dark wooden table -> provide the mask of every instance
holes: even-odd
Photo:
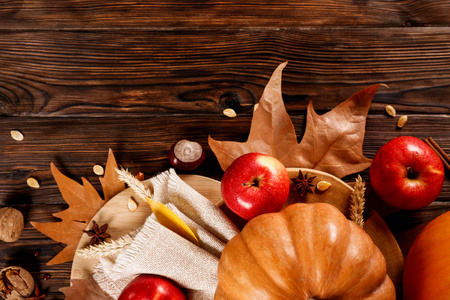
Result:
[[[283,74],[283,94],[286,107],[294,123],[300,141],[304,131],[307,102],[312,101],[318,113],[326,112],[357,91],[374,83],[386,83],[390,88],[380,88],[375,96],[367,121],[363,152],[371,159],[382,144],[397,136],[412,135],[422,139],[431,136],[450,154],[450,1],[409,0],[405,1],[293,1],[215,1],[118,1],[70,0],[64,1],[36,0],[0,1],[0,205],[20,209],[25,217],[25,229],[20,239],[13,243],[0,242],[0,266],[19,265],[30,271],[48,295],[46,299],[64,299],[58,289],[69,285],[71,262],[53,266],[45,265],[63,247],[33,228],[28,221],[48,222],[57,220],[50,215],[67,207],[50,172],[50,163],[54,162],[63,173],[77,180],[84,176],[100,191],[99,177],[92,173],[93,164],[105,164],[109,147],[113,150],[119,164],[151,176],[170,167],[167,153],[173,142],[184,137],[200,142],[207,150],[206,162],[192,173],[220,179],[223,173],[207,142],[208,134],[219,140],[245,141],[249,131],[253,105],[257,103],[271,74],[280,62],[290,61]],[[450,209],[450,180],[446,177],[443,190],[436,201],[424,209],[398,212],[385,218],[405,253],[421,225]],[[393,105],[399,114],[410,116],[403,130],[396,128],[394,119],[387,117],[384,111],[385,104]],[[9,132],[14,129],[22,131],[26,138],[21,143],[12,139]],[[25,181],[31,176],[37,178],[42,186],[32,190]],[[239,114],[236,118],[228,118],[221,113],[230,106]],[[368,181],[367,170],[360,174]]]

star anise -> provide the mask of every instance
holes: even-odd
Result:
[[[35,296],[29,297],[25,299],[28,300],[41,300],[45,299],[46,295],[46,294],[41,295],[41,294],[38,284],[35,284]]]
[[[306,192],[311,193],[314,191],[310,188],[314,186],[312,183],[313,179],[317,176],[313,176],[308,178],[308,174],[307,172],[304,176],[303,174],[301,170],[300,169],[299,174],[297,178],[290,179],[294,182],[294,189],[298,189],[300,192],[300,197],[304,196]]]
[[[84,233],[89,234],[87,235],[91,237],[90,245],[94,245],[102,243],[106,238],[111,238],[110,234],[106,233],[107,227],[108,229],[108,224],[106,223],[103,225],[99,227],[99,226],[94,219],[93,222],[93,227],[91,230],[87,231],[88,230],[83,230]]]

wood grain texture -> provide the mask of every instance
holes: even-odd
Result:
[[[309,101],[314,101],[317,110],[328,110],[363,88],[376,83],[386,83],[390,88],[380,88],[375,97],[373,108],[381,113],[387,103],[395,104],[398,110],[405,112],[450,113],[450,27],[441,28],[331,29],[240,31],[70,31],[55,32],[45,31],[3,31],[0,37],[0,66],[0,114],[11,116],[88,116],[190,113],[216,114],[229,107],[240,113],[251,113],[273,71],[280,62],[290,61],[283,74],[283,91],[287,109],[293,112],[302,112]]]
[[[137,118],[34,118],[20,117],[0,119],[0,127],[2,131],[0,138],[1,148],[0,165],[0,203],[36,203],[63,203],[50,172],[51,161],[66,175],[74,179],[85,177],[98,188],[99,186],[98,176],[93,173],[92,168],[95,164],[105,165],[109,147],[113,150],[119,165],[129,168],[134,172],[140,171],[150,176],[171,167],[168,158],[168,151],[171,145],[181,138],[189,138],[197,141],[205,147],[207,160],[196,170],[196,174],[217,179],[221,178],[222,172],[214,155],[206,144],[208,135],[219,140],[230,140],[243,142],[247,139],[252,117],[244,116],[231,119],[221,115],[216,116],[185,116]],[[449,138],[450,117],[445,115],[430,116],[418,115],[410,115],[407,125],[400,131],[396,126],[396,120],[388,116],[368,115],[363,151],[366,157],[372,158],[382,144],[400,135],[413,135],[422,139],[431,136],[439,143],[446,152],[450,154],[450,142]],[[300,142],[304,131],[304,115],[291,115]],[[26,138],[21,142],[13,140],[8,133],[13,129],[20,129]],[[32,189],[27,186],[26,179],[30,176],[37,178],[42,186],[38,189]],[[450,186],[446,183],[439,199],[450,199]]]
[[[48,0],[21,0],[15,1],[1,0],[0,5],[0,28],[12,28],[29,29],[42,28],[46,29],[77,28],[142,28],[161,27],[168,28],[187,27],[194,28],[199,26],[217,28],[287,27],[310,26],[440,26],[450,24],[450,8],[447,1],[416,0],[400,1],[383,1],[347,0],[343,1],[327,0],[318,2],[311,0],[304,1],[292,0],[283,2],[246,0],[242,1],[191,1],[109,1],[71,0],[60,2]]]
[[[0,206],[10,205],[23,211],[26,222],[24,232],[16,243],[0,243],[0,267],[17,264],[29,270],[48,295],[46,299],[64,299],[58,289],[69,285],[71,262],[51,267],[45,264],[64,247],[34,229],[28,221],[49,222],[58,220],[50,215],[67,207],[50,172],[51,161],[66,175],[76,180],[85,177],[101,192],[100,182],[91,169],[94,164],[105,165],[109,148],[113,150],[118,163],[135,172],[142,171],[149,177],[169,168],[168,149],[179,137],[199,141],[205,148],[208,158],[194,173],[220,180],[223,172],[207,144],[208,135],[220,140],[246,141],[249,131],[252,111],[273,71],[279,63],[290,61],[283,74],[283,97],[300,141],[305,127],[306,106],[311,100],[318,113],[326,112],[356,92],[374,83],[386,83],[390,88],[381,87],[376,94],[367,121],[363,152],[370,159],[387,140],[402,135],[413,135],[422,139],[431,136],[450,154],[450,1],[413,0],[399,1],[334,0],[312,1],[291,0],[282,2],[249,0],[239,1],[148,1],[26,0],[0,1]],[[397,239],[404,255],[423,225],[450,208],[450,180],[447,174],[442,192],[437,201],[422,209],[411,211],[384,210],[383,218]],[[402,130],[396,128],[397,118],[388,117],[383,110],[386,104],[394,105],[399,115],[408,114],[409,120]],[[26,137],[23,142],[14,141],[9,134],[12,129],[21,130]],[[42,186],[33,190],[25,184],[29,175],[37,178]],[[230,106],[239,114],[235,119],[226,118],[221,112]],[[361,173],[365,181],[369,180],[368,170]],[[355,176],[347,176],[344,181],[352,183]],[[44,274],[50,274],[51,278],[44,281]]]
[[[49,267],[44,265],[63,247],[35,230],[29,225],[29,221],[47,222],[56,220],[50,214],[63,210],[66,206],[50,173],[50,162],[55,162],[62,172],[77,181],[83,175],[101,191],[97,176],[93,174],[92,167],[95,163],[106,164],[108,149],[112,148],[119,164],[129,168],[133,172],[142,171],[149,177],[169,167],[167,152],[172,143],[182,137],[192,138],[200,142],[208,152],[206,162],[194,173],[220,179],[221,175],[220,167],[206,144],[208,133],[218,139],[242,141],[246,140],[251,120],[250,116],[239,116],[233,119],[219,115],[207,115],[151,116],[144,118],[53,118],[19,117],[0,118],[0,152],[0,202],[2,206],[11,205],[23,211],[27,223],[21,239],[13,244],[0,243],[0,266],[18,264],[28,269],[50,294],[50,299],[63,299],[57,289],[69,285],[70,263]],[[411,115],[407,124],[401,131],[396,128],[394,119],[384,115],[368,115],[364,145],[364,152],[367,157],[373,157],[379,147],[390,139],[400,135],[414,135],[420,138],[433,136],[446,151],[450,153],[450,142],[446,129],[450,128],[450,119],[448,115]],[[413,238],[417,233],[414,228],[450,209],[450,177],[446,177],[444,188],[438,201],[423,209],[414,211],[400,211],[386,217],[387,223],[399,239],[402,249],[408,249]],[[304,130],[304,113],[292,116],[299,140]],[[11,128],[21,129],[26,138],[21,142],[15,141],[8,135]],[[31,189],[26,184],[27,176],[34,176],[41,182],[41,189]],[[368,171],[362,173],[363,179],[368,180]],[[36,249],[42,251],[38,257],[33,256]],[[43,280],[45,274],[51,274],[51,279]],[[349,176],[345,181],[352,182],[355,177]]]

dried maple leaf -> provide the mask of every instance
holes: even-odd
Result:
[[[102,187],[105,201],[107,201],[117,194],[125,189],[125,183],[119,179],[116,171],[117,165],[115,158],[111,149],[109,149],[108,158],[106,166],[105,174],[100,180]]]
[[[315,169],[330,173],[341,178],[347,175],[359,172],[369,167],[372,160],[365,157],[362,152],[362,144],[364,139],[366,118],[374,95],[379,85],[373,85],[355,94],[332,110],[322,115],[316,115],[311,102],[308,104],[306,128],[302,141],[298,143],[294,126],[285,108],[281,91],[281,73],[287,63],[283,63],[275,70],[266,87],[253,116],[248,140],[242,143],[231,141],[217,141],[209,136],[208,142],[224,171],[237,157],[250,152],[259,152],[268,154],[277,158],[287,167],[298,167]]]
[[[63,175],[51,162],[51,171],[63,197],[69,206],[69,208],[60,212],[54,213],[53,216],[61,219],[61,222],[52,222],[46,223],[30,222],[32,226],[42,233],[56,241],[66,244],[68,245],[46,264],[51,265],[58,264],[73,260],[78,243],[87,225],[100,208],[106,203],[99,195],[95,188],[84,178],[82,178],[83,185]],[[115,169],[118,168],[111,151],[108,159],[106,171],[116,174]],[[109,177],[114,175],[104,175]]]
[[[71,286],[58,289],[66,296],[65,300],[76,300],[80,299],[87,300],[112,300],[113,298],[111,297],[102,290],[95,280],[92,277],[88,279],[71,279]]]

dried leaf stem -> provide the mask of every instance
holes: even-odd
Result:
[[[350,219],[355,222],[362,228],[364,227],[364,221],[363,214],[365,206],[365,196],[364,198],[366,188],[364,183],[360,175],[358,175],[355,185],[354,190],[351,196],[350,203]]]
[[[89,246],[82,249],[77,250],[77,253],[83,257],[90,259],[95,259],[97,258],[110,256],[120,251],[125,247],[131,244],[132,240],[132,237],[128,235],[120,238],[116,240],[106,241],[99,244]]]

